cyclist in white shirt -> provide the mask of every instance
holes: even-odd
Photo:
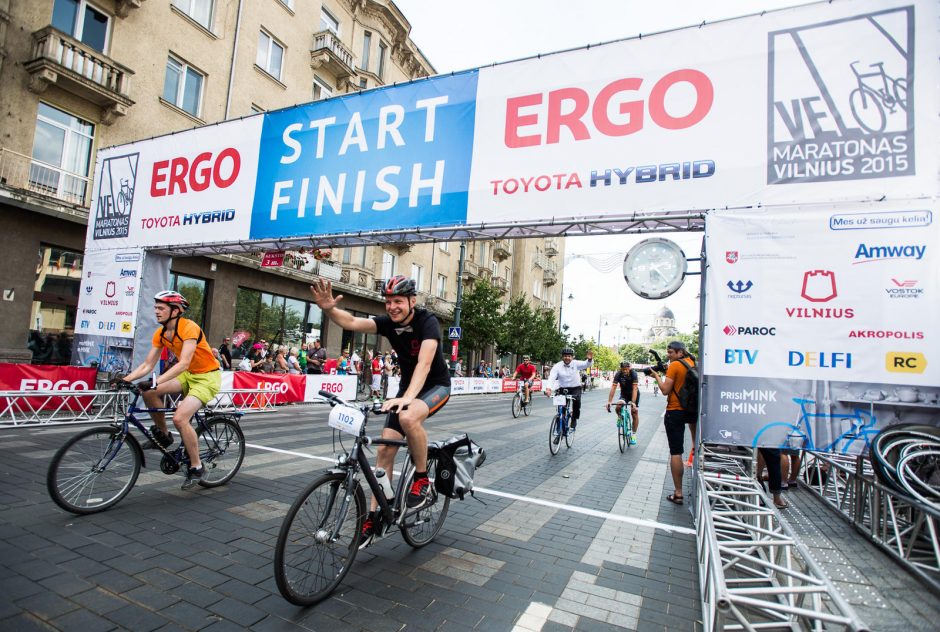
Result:
[[[571,429],[575,431],[580,414],[581,387],[580,369],[591,368],[593,361],[593,352],[588,350],[586,360],[574,360],[574,350],[568,346],[561,351],[562,360],[553,366],[547,379],[547,384],[554,384],[557,379],[558,386],[557,393],[562,394],[568,394],[573,396],[571,416]],[[547,396],[551,397],[553,388],[547,387],[544,392]]]

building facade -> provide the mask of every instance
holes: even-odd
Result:
[[[8,262],[2,278],[0,361],[63,360],[75,323],[96,151],[102,148],[339,95],[423,78],[436,71],[410,37],[410,23],[391,0],[49,0],[0,0],[0,157],[0,219]],[[170,284],[192,299],[192,316],[203,324],[211,345],[234,333],[244,348],[258,338],[294,346],[321,336],[331,356],[343,348],[373,347],[377,342],[328,325],[309,297],[309,282],[325,276],[346,296],[345,307],[363,316],[383,312],[378,283],[396,273],[414,276],[419,282],[419,301],[448,322],[457,297],[459,243],[334,248],[328,260],[308,252],[289,252],[284,268],[261,268],[261,254],[174,258]],[[463,281],[489,280],[507,299],[525,293],[534,308],[558,312],[561,299],[563,238],[468,242]]]

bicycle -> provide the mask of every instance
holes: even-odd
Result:
[[[614,402],[614,406],[621,406],[620,411],[617,415],[617,431],[619,448],[621,453],[625,453],[625,446],[629,449],[633,436],[631,407],[625,400],[621,399]]]
[[[552,420],[550,427],[549,447],[550,453],[554,456],[559,452],[561,439],[563,436],[567,448],[570,448],[574,440],[574,435],[575,429],[570,427],[570,416],[571,406],[574,396],[567,393],[554,395],[552,399],[554,405],[557,406],[557,411]]]
[[[795,424],[784,422],[772,422],[762,427],[755,436],[751,447],[759,447],[761,436],[768,432],[776,437],[781,429],[787,431],[780,444],[776,446],[764,446],[814,451],[848,453],[849,448],[858,440],[863,441],[865,449],[869,448],[873,437],[879,432],[875,427],[877,419],[873,413],[857,408],[851,413],[811,413],[806,409],[809,404],[816,404],[815,400],[799,398],[791,398],[800,408],[800,416]],[[817,446],[813,434],[813,419],[826,421],[849,422],[850,426],[829,444]],[[863,417],[868,416],[867,422]]]
[[[447,516],[450,498],[436,493],[433,478],[430,489],[431,503],[411,513],[405,507],[415,470],[413,462],[408,457],[392,499],[387,499],[370,465],[364,448],[373,445],[387,445],[407,448],[407,441],[369,437],[365,433],[370,412],[378,413],[379,405],[365,404],[357,407],[323,390],[318,394],[331,404],[329,426],[356,437],[351,449],[337,457],[336,465],[317,478],[295,499],[280,528],[275,549],[274,569],[276,584],[282,596],[294,605],[307,606],[323,600],[342,582],[358,553],[363,524],[368,512],[360,475],[364,478],[379,505],[374,542],[397,527],[406,543],[417,549],[429,544],[438,533]],[[435,472],[438,458],[438,444],[429,443],[427,469],[430,476]]]
[[[64,510],[80,515],[96,513],[113,507],[130,492],[137,480],[142,466],[146,466],[143,449],[130,430],[132,424],[163,453],[159,469],[169,475],[189,469],[189,458],[181,442],[172,451],[162,446],[137,418],[134,413],[173,412],[176,408],[137,408],[142,392],[138,385],[125,383],[118,386],[133,393],[122,422],[86,429],[69,439],[53,456],[46,477],[47,488],[53,501]],[[241,466],[245,451],[244,436],[239,424],[241,413],[200,413],[192,417],[200,444],[200,458],[207,471],[200,485],[208,488],[220,486],[231,480]]]
[[[517,418],[522,414],[528,416],[530,412],[531,402],[531,385],[528,400],[525,396],[525,380],[518,380],[516,393],[514,394],[511,407],[513,418]]]
[[[908,91],[906,79],[902,77],[892,78],[885,73],[883,61],[869,65],[877,72],[863,73],[855,68],[859,61],[854,61],[849,65],[856,78],[857,86],[850,94],[849,98],[851,111],[858,124],[868,133],[880,133],[886,128],[886,109],[893,114],[898,107],[907,112],[908,102]],[[870,82],[877,84],[879,79],[881,85],[871,86]],[[864,80],[875,78],[874,82]]]

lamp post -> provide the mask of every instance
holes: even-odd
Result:
[[[562,317],[564,302],[566,299],[563,295],[559,307],[558,331],[562,333]],[[574,299],[573,293],[569,293],[567,297],[569,301]]]

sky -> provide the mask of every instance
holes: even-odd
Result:
[[[442,0],[393,0],[412,25],[411,38],[440,74],[608,41],[651,33],[809,3],[805,0],[666,0],[659,2],[632,0]],[[651,301],[635,296],[626,285],[621,265],[604,274],[589,263],[619,257],[621,262],[632,244],[655,235],[634,235],[567,238],[561,319],[571,335],[599,340],[604,345],[637,340],[641,328],[649,325],[650,316],[666,306],[675,314],[679,331],[689,332],[699,317],[699,276],[689,276],[679,291],[663,300]],[[680,245],[688,258],[698,258],[704,234],[688,233],[668,237]],[[689,272],[699,272],[698,262],[689,262]]]

